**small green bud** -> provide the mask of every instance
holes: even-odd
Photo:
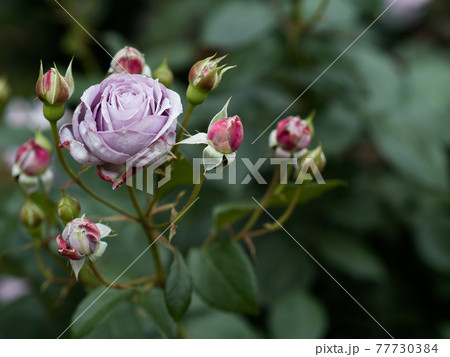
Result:
[[[5,77],[0,77],[0,115],[4,107],[9,99],[11,95],[11,89],[7,80]]]
[[[28,198],[22,208],[20,212],[20,219],[23,224],[28,228],[34,228],[39,226],[45,218],[45,214],[41,208],[30,199]]]
[[[158,79],[160,83],[161,83],[168,88],[172,87],[174,77],[173,74],[168,65],[168,61],[167,56],[160,65],[153,71],[152,75],[153,79]]]
[[[79,201],[75,198],[63,192],[62,195],[57,205],[57,213],[60,218],[66,223],[78,217],[80,212],[80,206]]]

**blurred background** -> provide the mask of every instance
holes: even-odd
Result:
[[[450,106],[450,3],[446,0],[400,0],[284,114],[306,116],[315,108],[316,142],[322,142],[328,162],[323,178],[345,180],[348,184],[308,204],[298,206],[285,228],[396,338],[450,338],[450,192],[449,188]],[[221,84],[194,113],[187,130],[205,131],[210,119],[232,94],[229,113],[240,115],[245,127],[245,142],[237,155],[254,161],[269,154],[268,131],[252,145],[254,141],[391,2],[387,0],[265,0],[177,0],[163,1],[59,0],[69,13],[111,54],[128,44],[141,50],[153,69],[167,56],[176,79],[173,88],[184,98],[189,68],[196,61],[214,53],[229,54],[227,62],[238,67],[225,75]],[[5,1],[0,8],[0,145],[2,182],[0,189],[0,338],[55,338],[67,327],[76,306],[86,293],[81,286],[45,285],[37,267],[30,239],[17,217],[24,198],[9,173],[16,148],[31,137],[37,126],[49,137],[34,90],[41,58],[48,69],[54,61],[63,72],[73,55],[76,90],[69,105],[73,111],[84,89],[103,80],[111,59],[55,1]],[[282,231],[256,238],[254,263],[258,279],[261,311],[257,318],[214,310],[195,297],[184,322],[188,338],[387,338],[387,334]],[[252,182],[248,185],[228,185],[226,180],[206,182],[201,202],[180,224],[173,242],[183,253],[202,242],[211,230],[211,212],[217,204],[261,196],[265,188]],[[154,326],[125,302],[104,315],[103,322],[86,337],[160,337]],[[118,238],[112,238],[100,268],[113,280],[146,246],[139,228],[113,222]],[[72,187],[88,216],[103,217],[114,214]],[[111,195],[110,184],[99,180],[93,171],[86,174],[95,190],[121,203],[124,188]],[[52,193],[56,201],[67,178],[54,161],[55,187]],[[150,253],[126,274],[132,277],[148,272]],[[260,172],[269,180],[273,168],[266,164]],[[241,179],[248,173],[238,168],[238,175]],[[271,221],[269,217],[262,217],[260,224]]]

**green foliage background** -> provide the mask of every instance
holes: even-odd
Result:
[[[434,0],[413,20],[386,14],[318,81],[284,114],[307,116],[313,108],[317,111],[315,140],[322,142],[328,161],[323,178],[345,180],[348,185],[298,207],[284,227],[396,338],[450,338],[450,192],[449,188],[450,106],[450,4],[444,0]],[[167,56],[176,78],[173,88],[183,97],[189,68],[194,62],[214,53],[229,53],[228,63],[239,66],[226,74],[219,88],[195,112],[188,129],[204,131],[209,121],[230,95],[234,95],[229,110],[242,118],[245,129],[245,142],[237,154],[252,160],[269,155],[268,132],[252,145],[253,140],[385,9],[383,1],[332,0],[316,24],[307,21],[315,16],[319,1],[193,0],[150,1],[61,0],[61,4],[112,54],[126,44],[140,48],[153,69]],[[204,266],[203,280],[194,277],[195,292],[183,323],[186,336],[196,338],[380,338],[389,337],[359,306],[284,233],[280,231],[254,239],[256,255],[251,261],[256,275],[259,307],[238,302],[240,313],[222,311],[207,305],[197,294],[216,287],[204,283],[217,281]],[[69,105],[74,109],[84,89],[102,79],[111,59],[54,1],[19,1],[0,7],[0,75],[7,75],[14,95],[33,100],[40,58],[48,68],[54,60],[63,69],[73,55],[76,90]],[[63,292],[57,284],[45,289],[31,249],[26,249],[31,239],[17,219],[23,200],[4,163],[0,188],[0,277],[13,276],[26,278],[31,288],[30,293],[10,303],[0,305],[0,338],[54,338],[65,330],[88,291],[79,286]],[[164,304],[162,291],[155,289],[138,306],[114,291],[72,327],[72,337],[141,338],[173,337],[177,332]],[[228,185],[225,181],[206,181],[199,203],[180,224],[173,243],[183,254],[190,269],[202,262],[200,246],[215,224],[211,212],[221,211],[216,205],[262,197],[263,185]],[[109,247],[99,266],[112,280],[147,246],[138,226],[112,222],[117,237],[109,239]],[[33,135],[30,130],[13,128],[2,122],[0,126],[0,151],[19,145]],[[73,187],[71,192],[79,198],[84,212],[91,217],[105,217],[114,214]],[[123,204],[125,195],[124,188],[112,193],[108,184],[89,171],[89,182],[95,190]],[[150,252],[125,274],[124,280],[145,275],[152,269]],[[57,176],[53,196],[58,199],[58,189],[67,179],[54,159]],[[166,268],[172,264],[172,255],[163,247]],[[262,173],[268,179],[273,169],[266,164]],[[238,182],[248,173],[238,166]],[[269,210],[277,216],[283,209],[275,206]],[[55,273],[63,271],[49,259]],[[263,215],[260,225],[271,220]],[[246,245],[241,248],[249,256]]]

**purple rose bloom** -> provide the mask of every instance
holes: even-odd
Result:
[[[122,73],[111,75],[99,84],[94,85],[87,89],[81,97],[81,101],[74,113],[72,123],[62,126],[59,133],[61,146],[69,149],[73,158],[81,164],[90,165],[97,165],[97,170],[101,178],[113,183],[113,190],[118,187],[139,168],[148,166],[165,156],[169,157],[169,152],[175,141],[175,134],[178,116],[182,113],[182,107],[179,95],[155,80],[142,75]]]

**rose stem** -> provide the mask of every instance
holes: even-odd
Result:
[[[195,184],[195,185],[190,197],[183,207],[179,212],[171,221],[174,222],[179,221],[187,212],[197,198],[203,183],[205,176],[203,171],[200,175],[200,179],[199,183]]]
[[[59,160],[61,164],[67,173],[73,180],[75,182],[84,190],[93,197],[99,201],[113,209],[134,220],[137,221],[137,217],[131,214],[117,206],[109,202],[98,195],[86,186],[76,174],[72,170],[68,165],[66,161],[58,144],[59,142],[59,138],[57,129],[56,122],[50,122],[55,150],[57,154]]]
[[[301,190],[301,185],[298,185],[298,186],[294,192],[292,199],[289,204],[285,211],[280,217],[277,221],[277,223],[273,223],[267,228],[262,229],[258,230],[248,233],[248,237],[254,237],[266,234],[274,231],[280,228],[280,227],[291,215],[294,209],[295,208],[299,198]]]
[[[280,165],[275,170],[272,180],[263,197],[260,203],[261,206],[258,206],[253,213],[253,214],[246,224],[238,234],[234,238],[235,241],[240,241],[254,225],[257,221],[261,215],[263,211],[263,207],[267,204],[273,193],[273,192],[278,185],[280,176]]]
[[[186,127],[193,111],[195,107],[196,106],[190,103],[189,103],[187,111],[183,120],[179,131],[176,137],[176,142],[182,141],[181,140],[182,138]],[[178,146],[176,146],[173,151],[174,154],[176,154],[178,150]]]
[[[138,220],[141,224],[143,228],[149,242],[151,246],[152,255],[153,255],[156,273],[160,280],[160,282],[164,282],[165,277],[158,246],[155,242],[155,239],[152,234],[152,229],[148,222],[148,219],[142,209],[140,205],[133,187],[127,186],[127,189],[132,202],[138,214],[139,218]]]

